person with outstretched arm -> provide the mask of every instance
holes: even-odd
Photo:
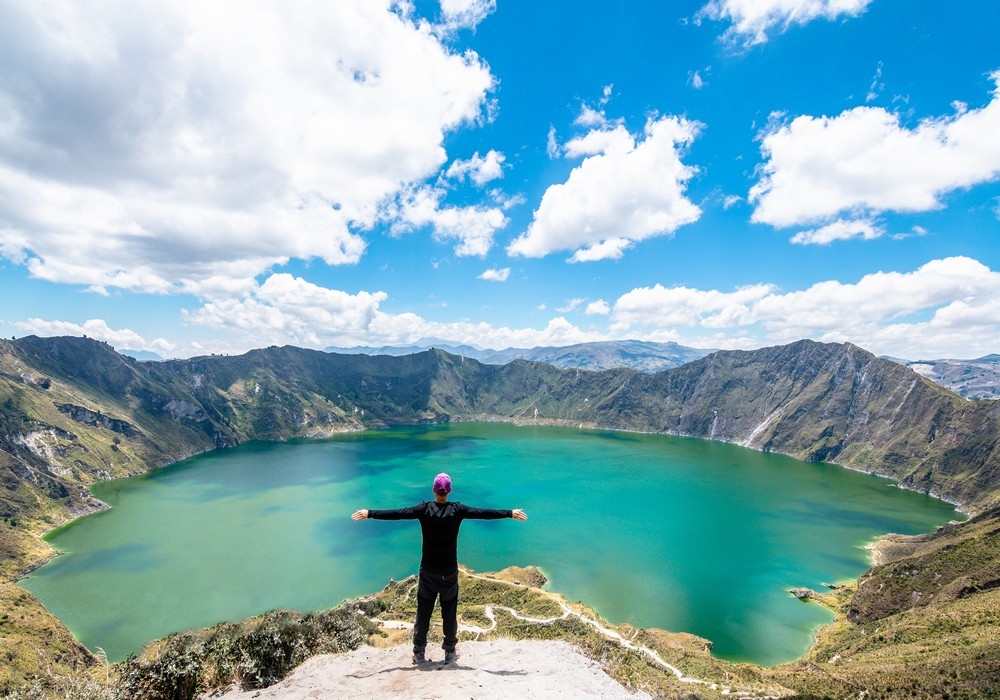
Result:
[[[506,510],[482,509],[447,500],[453,487],[449,474],[441,473],[436,476],[433,483],[434,500],[395,510],[357,510],[351,516],[354,521],[369,519],[392,520],[416,519],[420,522],[423,540],[417,592],[417,613],[413,633],[413,664],[426,662],[425,651],[431,615],[436,599],[440,597],[444,639],[442,646],[445,652],[445,663],[453,663],[457,658],[457,636],[458,572],[457,541],[461,522],[466,519],[493,519],[512,518],[519,521],[527,520],[527,514],[521,509]]]

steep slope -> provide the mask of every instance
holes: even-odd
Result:
[[[773,669],[773,678],[809,697],[860,697],[863,690],[865,698],[994,698],[1000,696],[1000,546],[1000,508],[983,514],[959,526],[948,525],[933,533],[909,537],[887,536],[877,544],[879,564],[864,574],[858,583],[841,592],[842,614],[838,622],[821,631],[816,644],[804,660]]]
[[[789,454],[807,461],[828,461],[899,480],[904,486],[960,502],[975,511],[999,503],[996,484],[1000,483],[1000,404],[993,401],[968,401],[889,360],[880,359],[854,345],[830,345],[801,341],[790,345],[747,352],[720,352],[681,367],[651,376],[633,375],[627,388],[595,408],[609,427],[685,434]]]

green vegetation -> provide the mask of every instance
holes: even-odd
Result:
[[[53,554],[39,538],[46,530],[101,507],[86,488],[93,482],[147,471],[197,453],[250,440],[326,436],[338,431],[428,422],[493,419],[680,434],[734,442],[805,459],[829,461],[894,478],[904,486],[957,501],[978,518],[921,538],[892,538],[882,543],[885,561],[838,595],[839,620],[821,633],[814,649],[800,662],[772,669],[723,664],[698,647],[706,642],[654,631],[624,630],[688,673],[739,687],[772,688],[775,695],[798,693],[805,697],[917,697],[1000,698],[998,624],[1000,515],[993,509],[1000,505],[1000,402],[965,400],[901,366],[851,346],[805,342],[748,352],[720,352],[665,372],[563,370],[523,360],[493,367],[435,350],[397,358],[331,354],[288,347],[257,350],[238,357],[211,356],[182,361],[139,363],[87,338],[27,338],[0,344],[0,692],[84,698],[109,670],[71,638],[67,630],[12,581]],[[285,672],[294,659],[332,645],[332,637],[307,631],[321,622],[278,615],[267,640],[240,624],[216,639],[199,635],[175,637],[115,670],[126,686],[168,698],[196,684],[233,680],[260,684]],[[572,616],[545,626],[524,622],[499,609],[494,614],[504,634],[564,638],[580,645],[627,683],[667,697],[680,694],[672,677]],[[508,606],[531,618],[551,616],[553,603],[516,587],[474,579],[468,582],[465,610],[469,624],[488,627],[485,605]],[[365,605],[408,614],[407,597],[391,587]],[[246,656],[233,666],[222,639]]]
[[[146,648],[141,656],[130,658],[116,666],[117,681],[114,686],[114,697],[119,700],[187,700],[206,690],[236,685],[244,689],[262,688],[275,684],[312,655],[342,652],[358,648],[375,629],[374,625],[345,605],[329,611],[303,615],[287,611],[277,611],[240,623],[221,624],[203,632],[173,635]]]
[[[860,581],[841,592],[838,621],[824,629],[806,659],[774,669],[776,679],[810,697],[848,697],[865,690],[867,698],[1000,698],[1000,575],[1000,544],[996,535],[1000,529],[1000,511],[992,511],[957,527],[948,527],[929,535],[887,538],[880,546],[885,563],[872,568]]]

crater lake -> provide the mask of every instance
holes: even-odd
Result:
[[[416,522],[350,521],[356,508],[395,509],[433,498],[430,485],[437,472],[448,472],[455,482],[451,499],[481,507],[526,509],[529,521],[466,521],[459,539],[459,562],[479,572],[535,564],[550,578],[547,587],[590,605],[609,621],[697,634],[711,641],[719,658],[770,665],[799,658],[808,648],[816,629],[834,618],[826,608],[797,600],[788,589],[856,579],[871,563],[865,546],[884,533],[921,533],[961,517],[951,504],[897,488],[889,481],[824,463],[811,463],[722,443],[682,437],[496,423],[459,423],[350,433],[323,440],[248,444],[202,455],[138,477],[95,484],[91,491],[111,508],[52,531],[46,539],[62,553],[21,582],[90,649],[102,648],[113,662],[172,632],[240,619],[276,608],[320,610],[381,589],[390,580],[416,573],[420,556],[420,528]]]

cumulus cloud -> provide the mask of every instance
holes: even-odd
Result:
[[[90,319],[81,324],[59,320],[47,320],[36,318],[31,318],[13,324],[19,329],[30,335],[47,336],[69,336],[86,337],[105,342],[119,350],[141,350],[152,351],[164,356],[171,356],[175,348],[174,344],[162,338],[148,340],[133,330],[126,328],[114,329],[103,319]]]
[[[146,341],[137,333],[129,329],[112,329],[104,319],[90,319],[81,324],[62,321],[48,321],[36,318],[30,318],[25,321],[19,322],[15,325],[28,334],[43,336],[83,336],[106,342],[114,347],[123,348],[141,348],[146,346]]]
[[[252,294],[242,298],[227,298],[208,302],[195,311],[183,314],[187,321],[217,329],[255,335],[258,339],[254,346],[281,343],[300,344],[307,347],[321,347],[325,338],[341,333],[362,333],[370,327],[380,305],[388,296],[383,292],[349,294],[343,291],[328,289],[286,273],[271,274]]]
[[[600,299],[588,304],[585,310],[585,315],[607,315],[611,312],[611,308],[605,300]]]
[[[575,156],[588,156],[570,174],[567,182],[549,186],[526,231],[507,247],[508,254],[540,258],[558,250],[572,250],[574,262],[620,257],[625,249],[634,243],[653,236],[672,234],[677,228],[700,218],[701,210],[684,196],[685,184],[697,171],[681,161],[680,150],[695,138],[699,130],[697,123],[672,116],[649,120],[640,139],[628,132],[623,125],[593,130],[567,143],[565,151]]]
[[[510,268],[504,268],[500,269],[492,268],[483,272],[478,278],[488,281],[504,282],[508,279],[511,271]]]
[[[507,224],[508,220],[501,207],[470,206],[462,207],[443,205],[445,192],[442,188],[422,186],[407,190],[385,208],[384,217],[395,222],[392,229],[398,233],[429,225],[438,240],[458,240],[454,253],[459,256],[485,256],[493,246],[495,232]]]
[[[595,110],[585,104],[581,106],[581,111],[574,121],[574,125],[588,127],[603,126],[607,121],[603,111]]]
[[[583,331],[560,315],[549,319],[541,328],[496,326],[483,322],[433,322],[412,313],[389,314],[380,308],[387,298],[385,292],[347,292],[326,288],[290,274],[274,274],[244,297],[209,302],[185,314],[186,321],[224,334],[225,341],[211,341],[211,352],[237,352],[272,344],[321,348],[333,345],[406,345],[430,336],[492,348],[569,344],[626,338],[679,342],[696,347],[751,348],[809,338],[824,342],[852,342],[876,353],[911,359],[952,357],[971,358],[994,352],[1000,343],[1000,274],[970,257],[935,259],[910,272],[875,272],[852,282],[826,280],[799,290],[784,291],[765,282],[728,291],[657,285],[632,289],[612,303],[574,298],[556,310],[562,315],[583,310],[590,317],[610,314],[607,329]],[[125,348],[154,350],[162,355],[183,357],[206,352],[198,343],[176,348],[162,339],[147,341],[129,329],[114,329],[100,319],[81,324],[33,319],[17,325],[25,332],[43,335],[85,335]],[[545,303],[534,310],[545,312]]]
[[[422,22],[413,19],[389,0],[309,1],[279,10],[263,0],[247,0],[236,13],[228,6],[172,0],[143,4],[114,0],[96,6],[42,5],[26,0],[13,0],[0,6],[0,42],[7,57],[0,79],[0,253],[41,278],[56,282],[161,293],[180,291],[200,294],[205,283],[247,289],[256,274],[292,258],[319,258],[330,264],[355,263],[366,249],[360,232],[376,223],[381,202],[435,174],[448,159],[442,145],[447,132],[480,119],[494,80],[487,66],[473,53],[454,53]],[[475,3],[448,3],[445,17],[474,16]]]
[[[612,310],[613,330],[618,334],[639,332],[645,328],[650,335],[719,331],[723,345],[730,346],[752,336],[754,345],[787,343],[804,337],[826,342],[852,342],[874,352],[912,359],[923,357],[968,357],[995,351],[1000,339],[1000,274],[972,258],[956,257],[932,261],[911,272],[876,272],[850,284],[834,280],[819,282],[803,290],[783,292],[765,283],[728,292],[659,286],[638,288],[619,297]]]
[[[852,17],[863,14],[872,0],[710,0],[697,14],[696,19],[707,18],[713,20],[728,21],[733,24],[723,33],[723,40],[732,43],[738,43],[748,46],[767,42],[770,31],[776,28],[783,31],[793,25],[803,25],[816,19],[834,20],[842,16]]]
[[[457,160],[453,162],[446,172],[447,177],[464,180],[466,176],[476,185],[481,186],[493,180],[503,177],[502,165],[505,161],[505,156],[501,153],[491,149],[485,156],[480,156],[478,150],[469,160]]]
[[[360,292],[352,294],[319,286],[301,278],[282,273],[272,275],[256,290],[243,298],[214,301],[186,314],[189,322],[224,332],[229,339],[229,350],[235,352],[273,344],[320,348],[331,346],[372,345],[406,345],[428,337],[447,338],[454,342],[495,348],[570,344],[602,339],[597,333],[582,331],[560,316],[550,319],[543,328],[516,328],[464,321],[446,323],[430,321],[412,313],[393,314],[382,311],[380,307],[388,296],[383,292]]]
[[[616,329],[624,330],[636,325],[664,327],[719,326],[725,325],[738,326],[751,322],[751,307],[772,292],[772,286],[764,284],[745,287],[729,293],[712,290],[700,290],[682,286],[666,287],[658,284],[651,287],[637,288],[621,296],[614,305],[613,320]]]
[[[996,88],[990,102],[980,109],[960,111],[954,115],[924,120],[911,130],[900,125],[899,116],[880,108],[858,107],[832,117],[799,116],[786,125],[773,128],[763,137],[761,151],[765,158],[759,181],[750,190],[750,201],[755,205],[752,220],[778,227],[826,223],[846,213],[857,222],[882,212],[922,212],[943,207],[942,197],[949,192],[996,179],[1000,173],[1000,88]],[[992,76],[1000,86],[1000,72]]]

